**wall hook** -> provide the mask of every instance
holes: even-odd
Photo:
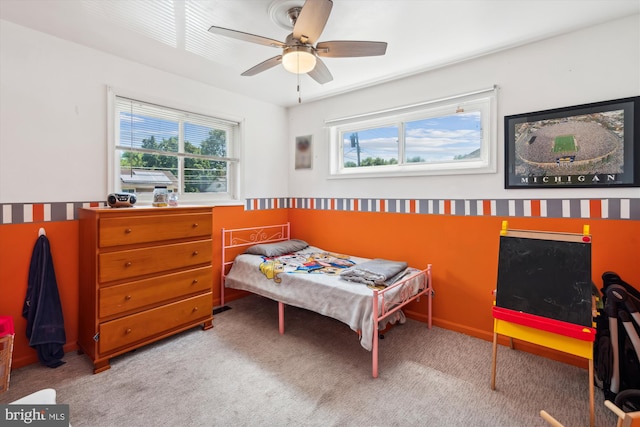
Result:
[[[42,226],[39,230],[39,231],[38,235],[41,236],[46,236],[46,232],[44,228]]]

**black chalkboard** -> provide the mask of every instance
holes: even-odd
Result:
[[[552,240],[541,238],[539,232],[519,232],[517,237],[506,235],[500,236],[500,242],[496,296],[496,306],[583,326],[592,327],[591,243],[582,241],[581,236],[571,235],[566,239],[562,236],[554,235]]]

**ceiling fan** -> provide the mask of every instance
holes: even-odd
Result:
[[[249,42],[282,49],[282,54],[266,60],[242,73],[241,76],[252,76],[269,69],[281,63],[286,70],[296,74],[307,74],[320,84],[332,81],[333,77],[325,64],[320,58],[380,56],[386,53],[387,43],[371,41],[338,41],[316,42],[323,30],[329,17],[333,4],[332,0],[306,0],[303,6],[291,7],[287,12],[293,28],[293,33],[289,34],[284,42],[235,30],[215,26],[211,26],[208,31],[212,33]]]

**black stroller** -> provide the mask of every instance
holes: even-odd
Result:
[[[597,325],[596,342],[594,349],[594,358],[597,379],[602,387],[606,399],[612,401],[625,412],[640,411],[640,292],[629,284],[623,281],[618,274],[611,272],[605,272],[602,276],[603,281],[602,294],[603,305],[596,320]]]

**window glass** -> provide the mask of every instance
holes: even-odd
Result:
[[[406,122],[405,127],[405,162],[410,163],[431,163],[456,161],[480,158],[482,137],[481,126],[481,115],[479,111],[456,114]]]
[[[385,165],[398,163],[398,126],[387,126],[372,129],[344,132],[342,137],[343,141],[343,148],[344,152],[343,157],[344,167],[360,167]]]
[[[234,151],[235,139],[238,127],[238,123],[146,103],[116,96],[115,101],[116,142],[115,147],[115,183],[116,191],[142,193],[142,201],[146,192],[149,196],[156,186],[166,186],[168,190],[186,195],[193,194],[232,197],[232,190],[235,185],[233,172],[239,160],[228,156]]]
[[[421,104],[353,116],[353,118],[337,119],[328,121],[332,156],[330,168],[331,177],[414,175],[471,173],[493,173],[497,171],[496,158],[497,152],[495,88],[468,95],[448,98],[442,101],[431,101]]]

